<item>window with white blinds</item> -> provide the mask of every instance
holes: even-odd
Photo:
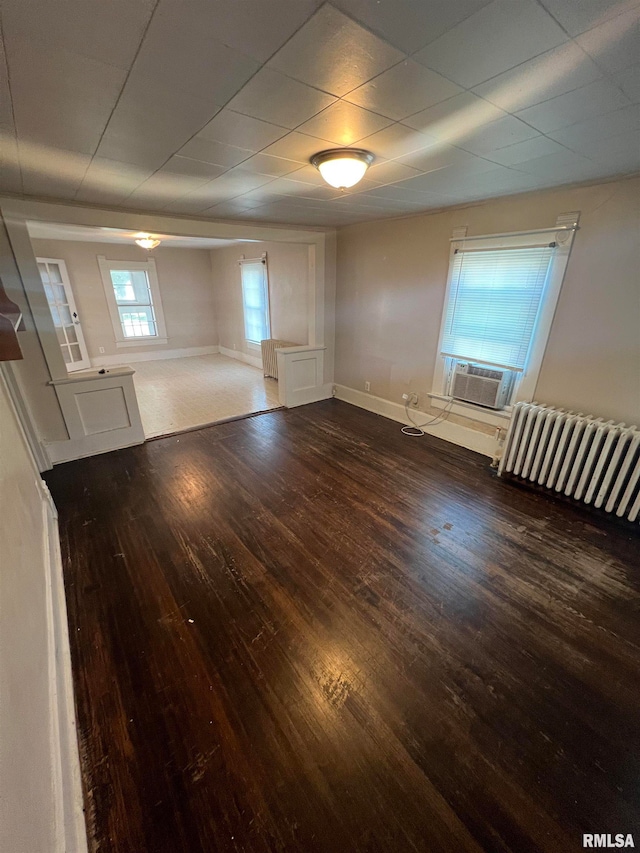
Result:
[[[454,256],[450,289],[444,319],[441,354],[448,357],[487,364],[517,371],[524,371],[536,323],[554,250],[552,245],[499,249],[459,249]]]
[[[261,340],[268,339],[270,334],[268,284],[266,259],[242,260],[240,263],[242,283],[244,321],[245,329],[245,338],[249,343],[259,344]]]

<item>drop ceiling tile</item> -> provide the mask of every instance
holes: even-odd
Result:
[[[433,71],[412,60],[408,59],[383,73],[347,95],[345,99],[393,119],[399,120],[463,92],[460,87]]]
[[[208,214],[222,217],[230,215],[235,215],[254,208],[259,205],[241,196],[232,200],[218,204],[209,209]]]
[[[539,135],[537,131],[513,116],[507,116],[483,126],[456,141],[456,145],[476,155],[487,155],[494,150],[521,142]]]
[[[342,191],[325,184],[324,186],[313,186],[309,189],[305,189],[304,198],[306,200],[314,201],[325,200],[332,200],[341,197],[344,193]]]
[[[97,150],[97,155],[102,158],[117,161],[127,162],[154,171],[165,162],[179,143],[177,139],[175,145],[163,136],[156,137],[153,130],[156,123],[152,117],[118,111],[117,115],[112,118]]]
[[[550,179],[560,178],[565,183],[597,176],[598,168],[593,162],[570,151],[546,155],[518,165],[517,169],[525,173]]]
[[[268,191],[276,195],[297,196],[305,196],[305,192],[310,192],[315,188],[314,185],[288,178],[279,178],[270,182],[268,186]]]
[[[488,4],[491,0],[428,0],[378,0],[374,4],[368,0],[333,0],[333,5],[337,7],[401,50],[408,53],[412,53],[435,39],[483,6]]]
[[[440,143],[435,143],[431,147],[410,153],[400,158],[398,162],[423,172],[429,172],[450,166],[463,167],[471,167],[477,171],[484,167],[485,169],[494,168],[495,164],[474,155],[457,147]]]
[[[208,183],[208,179],[182,174],[176,174],[162,170],[155,173],[146,181],[136,188],[126,202],[128,206],[132,202],[160,202],[163,206],[192,192],[198,188]]]
[[[259,61],[264,62],[299,29],[324,0],[271,0],[267,3],[232,0],[189,0],[188,5],[181,0],[163,0],[163,12],[174,26],[180,26],[182,18],[187,15],[196,22],[198,27],[214,37],[217,41]]]
[[[210,191],[220,196],[219,200],[224,200],[234,198],[266,184],[273,182],[273,177],[249,172],[240,167],[235,167],[214,180],[207,185]]]
[[[50,49],[44,53],[39,51],[36,44],[19,39],[7,44],[7,60],[11,75],[11,88],[16,128],[19,138],[65,150],[75,150],[81,153],[93,154],[116,102],[126,76],[123,70],[65,50]]]
[[[367,173],[368,177],[382,185],[395,183],[418,175],[419,170],[395,161],[386,161],[378,164],[374,163]]]
[[[633,104],[640,102],[640,65],[635,65],[617,74],[612,77],[612,82],[619,87],[630,100]]]
[[[577,44],[592,57],[595,62],[608,73],[616,73],[638,63],[638,58],[640,54],[640,5],[630,11],[613,18],[581,35],[576,38]]]
[[[291,129],[295,128],[336,101],[335,97],[270,69],[262,68],[227,105],[229,109]]]
[[[278,139],[286,135],[287,129],[224,108],[204,127],[198,133],[199,138],[205,139],[258,152]]]
[[[311,156],[320,151],[327,148],[327,140],[321,139],[297,132],[292,132],[270,145],[261,152],[267,154],[297,161],[302,164],[308,164]]]
[[[341,97],[404,58],[403,53],[377,37],[328,4],[325,4],[275,55],[269,62],[268,66],[302,82],[337,96]]]
[[[226,171],[226,168],[222,166],[205,162],[180,155],[174,155],[168,161],[162,169],[169,172],[206,179],[204,181],[209,181]]]
[[[187,215],[202,215],[205,210],[210,207],[214,201],[217,203],[217,199],[213,198],[209,195],[204,195],[200,190],[196,190],[195,192],[164,205],[161,209],[166,212]]]
[[[178,153],[183,156],[228,168],[235,166],[253,156],[253,152],[248,149],[237,147],[214,141],[196,135],[180,148]]]
[[[630,101],[617,87],[607,80],[598,80],[586,86],[544,102],[517,113],[517,117],[526,122],[541,132],[546,133],[629,105]]]
[[[19,152],[24,190],[26,194],[52,198],[73,199],[81,184],[91,159],[88,155],[73,151],[69,151],[19,142]]]
[[[431,171],[396,185],[418,192],[430,192],[448,195],[456,195],[458,187],[466,181],[477,175],[493,171],[497,168],[495,163],[490,163],[480,158],[470,156],[470,159],[437,167]]]
[[[422,150],[432,146],[437,142],[433,138],[400,124],[396,123],[359,141],[359,146],[372,152],[375,156],[377,161],[382,160],[389,160],[399,158],[416,151]]]
[[[416,129],[439,141],[448,142],[453,144],[473,130],[507,115],[502,109],[470,92],[465,92],[403,120],[404,124]]]
[[[470,88],[568,40],[567,36],[549,14],[534,0],[495,0],[414,55],[414,59],[466,88]]]
[[[424,191],[413,190],[409,186],[409,181],[407,179],[402,183],[375,188],[367,192],[364,197],[373,201],[377,199],[393,203],[393,202],[400,203],[407,205],[420,206],[424,200],[429,198],[430,194]]]
[[[129,105],[122,100],[115,109],[102,139],[97,153],[105,158],[132,163],[154,169],[158,168],[196,133],[211,113],[211,105],[198,99],[183,96],[168,109],[151,97],[146,104]]]
[[[114,161],[99,157],[94,157],[87,170],[76,196],[76,201],[101,202],[116,203],[125,199],[139,186],[151,176],[152,171],[132,164]]]
[[[608,156],[594,161],[602,166],[603,176],[628,175],[640,172],[640,140],[636,139],[636,144],[634,149],[607,155]]]
[[[577,2],[573,0],[541,0],[542,4],[567,31],[570,35],[575,36],[602,23],[607,20],[640,5],[637,0],[595,0],[581,0]]]
[[[549,51],[510,70],[474,88],[474,92],[494,104],[509,112],[515,112],[586,85],[604,76],[602,70],[575,43],[571,42]]]
[[[260,174],[275,177],[281,177],[297,171],[301,169],[301,164],[295,161],[261,153],[254,155],[243,163],[243,169]]]
[[[635,130],[604,139],[585,140],[580,152],[584,156],[598,162],[603,162],[607,165],[615,161],[626,160],[636,161],[640,155],[640,131]]]
[[[484,155],[487,159],[508,167],[517,165],[548,154],[561,153],[567,151],[562,145],[544,136],[538,136],[488,153]]]
[[[640,108],[637,104],[607,114],[588,119],[565,128],[550,132],[549,136],[572,150],[580,151],[584,145],[588,145],[598,140],[604,140],[624,133],[636,131],[640,125]]]
[[[221,204],[234,204],[243,205],[245,209],[252,209],[256,207],[262,206],[268,203],[275,203],[282,197],[269,190],[269,184],[257,188],[235,198],[232,201]]]
[[[144,86],[150,83],[157,89],[175,94],[181,93],[211,101],[215,104],[224,104],[250,79],[260,66],[258,61],[218,41],[215,21],[202,19],[188,12],[188,5],[178,0],[161,0],[153,17],[131,71],[127,86]]]
[[[271,180],[271,178],[252,174],[236,168],[170,203],[170,209],[174,212],[189,212],[196,213],[245,194]]]
[[[341,99],[299,127],[297,131],[326,140],[337,145],[346,146],[352,145],[364,137],[369,136],[379,130],[392,124],[391,120]]]
[[[339,199],[335,199],[334,206],[337,208],[341,208],[346,210],[377,211],[381,214],[388,212],[406,211],[408,207],[414,210],[422,206],[422,202],[412,203],[408,204],[397,199],[391,199],[363,194],[358,195],[346,195]]]
[[[497,167],[491,170],[479,174],[463,175],[451,175],[448,185],[447,193],[457,197],[461,201],[473,198],[487,198],[526,190],[535,187],[537,181],[531,175],[501,167]]]
[[[107,3],[88,3],[84,0],[50,0],[37,4],[20,0],[3,0],[2,7],[4,37],[8,42],[18,38],[39,45],[39,49],[47,50],[54,46],[125,70],[130,67],[155,5],[154,0],[111,0]]]

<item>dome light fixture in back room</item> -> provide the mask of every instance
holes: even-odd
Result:
[[[155,248],[160,245],[161,241],[152,237],[153,236],[147,233],[142,232],[135,235],[135,243],[139,246],[149,251]]]
[[[317,168],[326,182],[337,189],[344,190],[354,186],[360,181],[375,158],[371,152],[362,149],[348,148],[339,148],[319,152],[310,158],[311,164]]]

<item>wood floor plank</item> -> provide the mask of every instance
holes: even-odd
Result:
[[[496,479],[483,457],[436,439],[402,437],[396,424],[335,400],[153,441],[142,446],[59,466],[46,476],[59,510],[88,827],[93,851],[103,853],[214,853],[218,851],[456,851],[578,851],[585,832],[640,832],[637,795],[640,776],[640,571],[637,534],[631,528]]]

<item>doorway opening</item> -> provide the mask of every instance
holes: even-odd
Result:
[[[301,345],[309,344],[309,248],[306,244],[162,234],[152,235],[160,243],[149,251],[136,244],[137,233],[129,230],[28,220],[27,227],[66,369],[70,374],[129,366],[135,371],[134,383],[146,439],[280,407],[277,369],[262,366],[263,341]]]

